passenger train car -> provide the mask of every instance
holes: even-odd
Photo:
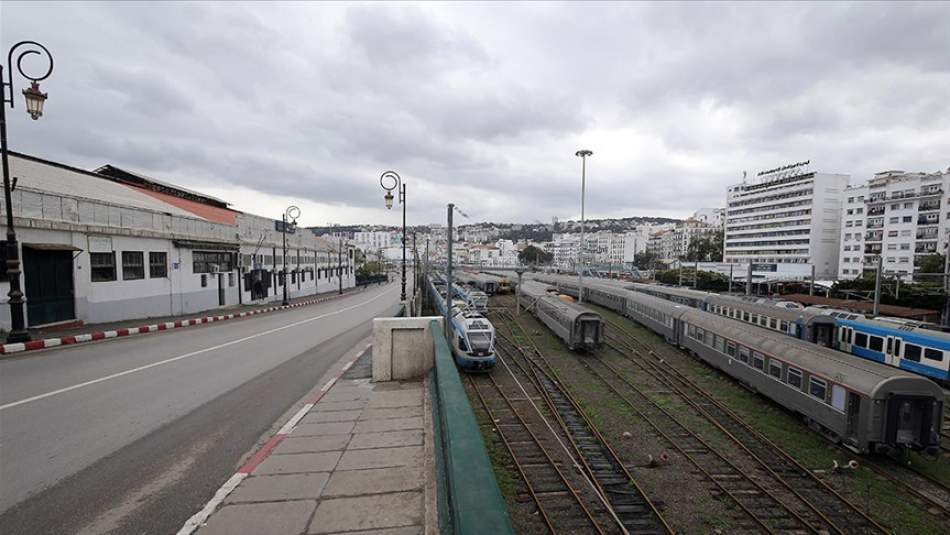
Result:
[[[456,362],[459,367],[468,371],[488,371],[495,367],[496,360],[494,348],[495,336],[495,330],[490,321],[478,312],[470,308],[462,300],[452,299],[451,322],[450,328],[452,333],[450,344]],[[436,284],[430,279],[427,283],[430,297],[432,302],[441,315],[445,315],[445,284]]]
[[[802,415],[810,427],[860,453],[910,450],[934,454],[938,453],[944,400],[942,388],[926,378],[874,362],[855,358],[832,349],[790,337],[784,334],[642,293],[595,281],[585,282],[585,294],[588,300],[620,312],[666,338],[669,342],[682,348],[786,408]],[[578,288],[574,281],[559,281],[558,286],[562,292],[576,295]]]
[[[523,299],[523,306],[532,313],[572,350],[589,350],[598,348],[603,345],[604,321],[599,314],[574,303],[567,302],[554,293],[548,292],[548,286],[540,283],[527,281],[523,283],[518,289]]]
[[[488,277],[492,277],[497,279],[497,293],[502,294],[507,294],[512,292],[512,290],[514,285],[509,277],[505,275],[484,271],[479,274]]]
[[[498,292],[498,278],[478,273],[464,271],[460,271],[455,274],[456,279],[461,282],[467,283],[484,292],[490,296]]]
[[[482,313],[487,312],[488,304],[488,296],[483,292],[467,285],[461,286],[457,285],[453,285],[454,289],[454,295],[458,297],[464,301],[466,305]]]

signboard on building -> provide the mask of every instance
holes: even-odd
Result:
[[[288,234],[294,234],[296,230],[296,224],[292,223],[286,223],[281,220],[275,220],[275,230],[278,232],[285,232]]]
[[[113,252],[112,239],[108,236],[88,236],[88,249],[90,253],[109,253]]]
[[[752,268],[754,272],[777,272],[777,264],[764,264],[760,263],[758,264],[752,264]]]

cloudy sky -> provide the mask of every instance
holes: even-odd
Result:
[[[682,217],[701,207],[723,205],[726,186],[763,169],[810,158],[814,170],[851,174],[855,183],[882,169],[936,171],[950,165],[950,3],[838,4],[688,4],[556,3],[408,4],[18,3],[0,3],[0,42],[4,50],[22,38],[43,42],[53,53],[57,67],[42,88],[50,94],[42,121],[29,121],[20,104],[9,119],[10,146],[17,150],[89,169],[108,162],[225,198],[238,209],[277,217],[290,202],[302,207],[302,224],[398,222],[398,213],[385,211],[378,177],[386,168],[398,171],[409,185],[409,224],[443,221],[446,202],[455,202],[475,220],[526,222],[579,216],[580,162],[573,153],[583,147],[595,152],[588,165],[587,213],[590,218],[642,215]]]

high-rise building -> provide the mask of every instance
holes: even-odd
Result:
[[[725,222],[724,261],[728,263],[752,263],[770,270],[769,265],[779,271],[779,264],[813,264],[817,278],[835,278],[838,273],[839,240],[841,228],[841,211],[844,193],[850,179],[849,175],[821,173],[808,170],[808,161],[759,173],[756,180],[734,185],[728,188]]]
[[[866,270],[875,270],[878,257],[882,259],[882,270],[887,274],[910,280],[920,259],[928,255],[939,254],[945,252],[950,224],[950,202],[944,195],[950,186],[950,167],[946,172],[926,173],[906,173],[902,171],[886,171],[878,173],[865,185],[850,187],[846,191],[842,214],[843,225],[840,243],[840,278],[853,279]]]

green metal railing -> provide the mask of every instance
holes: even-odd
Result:
[[[434,387],[433,418],[437,462],[438,500],[440,533],[452,533],[461,535],[490,533],[500,535],[514,534],[506,504],[501,494],[476,419],[449,348],[438,322],[433,320],[429,325],[435,344],[435,365],[430,378]]]

